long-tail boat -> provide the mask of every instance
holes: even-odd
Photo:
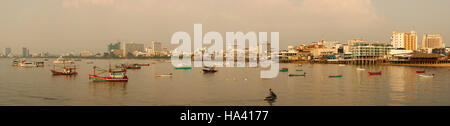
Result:
[[[416,73],[425,73],[427,71],[424,70],[422,71],[416,71]]]
[[[89,79],[94,81],[107,82],[127,82],[128,80],[128,78],[126,74],[126,69],[118,70],[120,71],[115,71],[110,68],[110,69],[106,71],[107,70],[102,70],[103,73],[107,73],[109,75],[105,76],[98,76],[96,72],[97,67],[95,65],[94,67],[94,73],[93,74],[89,74]]]
[[[342,75],[329,75],[330,78],[334,78],[343,77]]]
[[[368,72],[370,76],[371,75],[381,75],[382,73],[382,71],[377,71],[379,72]]]
[[[54,68],[51,70],[50,70],[53,74],[54,75],[75,75],[79,73],[77,72],[76,71],[76,66],[72,67],[68,67],[64,66],[63,69],[63,71],[62,72],[56,71],[56,67],[54,64]]]
[[[288,72],[288,68],[283,68],[279,70],[281,71],[279,72]]]
[[[205,67],[201,70],[205,73],[214,73],[218,71],[218,70],[215,69],[215,67]]]

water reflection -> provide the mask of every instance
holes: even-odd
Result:
[[[91,94],[94,96],[104,96],[115,97],[116,95],[123,96],[124,96],[128,93],[126,92],[127,86],[127,82],[95,82],[92,81],[88,83],[90,84]]]

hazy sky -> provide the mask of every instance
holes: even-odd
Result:
[[[324,40],[337,40],[344,42],[350,39],[360,37],[369,40],[389,41],[392,30],[407,32],[414,30],[418,31],[420,41],[423,33],[441,33],[448,47],[450,43],[446,40],[450,37],[450,0],[444,0],[0,0],[0,50],[10,46],[17,54],[23,46],[30,48],[32,53],[42,51],[47,51],[51,53],[76,52],[84,50],[96,51],[105,51],[108,43],[120,41],[144,43],[149,47],[152,40],[161,41],[165,47],[174,47],[169,44],[170,38],[175,31],[188,31],[193,39],[193,24],[198,23],[203,24],[203,32],[214,30],[221,33],[225,39],[225,32],[234,32],[238,31],[247,32],[251,31],[260,32],[280,32],[280,47],[285,48],[289,45],[296,45],[313,41]]]

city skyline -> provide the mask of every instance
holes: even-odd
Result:
[[[173,4],[174,1],[149,1],[96,0],[32,1],[14,0],[7,0],[1,5],[2,20],[0,34],[0,49],[3,53],[5,48],[12,48],[14,54],[19,54],[22,47],[30,48],[30,53],[49,52],[56,54],[71,52],[79,52],[87,50],[107,50],[105,45],[118,41],[142,43],[150,47],[152,39],[161,42],[164,47],[172,48],[177,45],[169,45],[171,35],[178,31],[186,31],[193,36],[193,23],[204,23],[203,33],[213,30],[222,33],[226,31],[238,31],[247,32],[252,31],[261,32],[276,31],[280,32],[280,47],[286,47],[292,45],[306,44],[310,42],[322,40],[336,40],[344,43],[354,38],[364,38],[365,40],[390,41],[392,31],[404,32],[417,31],[418,41],[422,39],[423,34],[441,34],[446,45],[450,45],[445,38],[450,35],[448,20],[450,20],[450,9],[445,7],[449,1],[440,0],[422,1],[412,1],[401,0],[397,1],[349,0],[328,1],[324,0],[304,0],[296,1],[290,0],[270,1],[266,0],[258,1],[251,0],[247,1],[192,1]],[[405,6],[401,4],[405,2],[412,3]],[[173,8],[163,8],[171,4]],[[421,47],[421,41],[416,42]],[[197,6],[204,6],[202,9]]]

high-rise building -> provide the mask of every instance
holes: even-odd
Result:
[[[391,40],[391,44],[392,44],[394,48],[403,48],[407,50],[417,50],[417,36],[416,31],[411,31],[410,33],[406,32],[399,32],[393,31],[392,34]]]
[[[152,48],[154,52],[157,52],[162,51],[162,44],[160,42],[152,41]]]
[[[133,55],[136,51],[139,52],[143,52],[145,51],[144,44],[134,43],[124,43],[123,46],[123,55],[124,57],[128,57],[129,55]]]
[[[5,57],[9,56],[10,53],[11,55],[12,49],[10,48],[5,48],[4,53]]]
[[[25,47],[23,47],[22,56],[23,57],[29,57],[30,56],[29,51],[29,49]]]
[[[445,46],[444,47],[442,36],[439,34],[424,34],[422,40],[422,47],[420,47],[424,49],[429,48],[444,48]]]

